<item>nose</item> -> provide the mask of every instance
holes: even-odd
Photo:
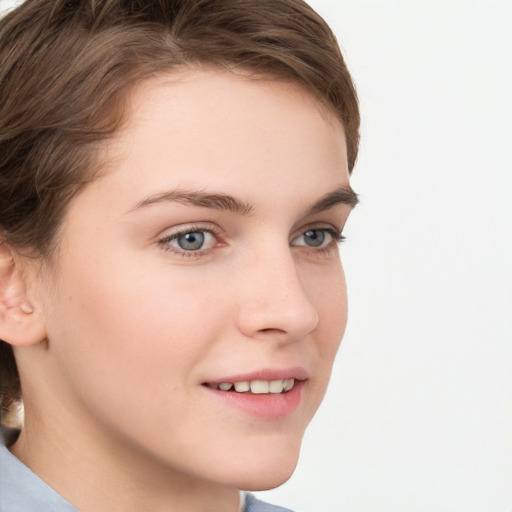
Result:
[[[254,256],[246,267],[242,287],[239,289],[237,319],[238,328],[244,335],[253,338],[261,338],[270,337],[283,343],[300,340],[313,330],[317,326],[319,318],[317,310],[308,296],[296,264],[290,250],[287,246],[285,251],[272,251],[268,253],[260,252]]]

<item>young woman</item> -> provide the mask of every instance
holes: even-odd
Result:
[[[23,399],[24,419],[20,429],[6,430],[0,454],[1,476],[0,511],[103,511],[258,512],[280,510],[238,490],[266,490],[282,483],[293,473],[305,428],[321,402],[346,322],[345,282],[337,247],[345,223],[358,198],[348,182],[357,154],[359,118],[356,94],[334,37],[322,19],[300,0],[28,0],[0,21],[0,313],[2,412],[5,418]]]

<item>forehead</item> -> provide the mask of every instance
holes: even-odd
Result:
[[[268,79],[251,79],[222,70],[201,68],[186,70],[153,78],[139,84],[129,96],[126,122],[113,139],[106,142],[102,156],[108,170],[100,181],[87,188],[105,196],[96,200],[120,209],[130,210],[147,198],[175,189],[229,194],[248,204],[262,203],[264,208],[276,210],[275,204],[297,204],[297,211],[338,188],[347,187],[349,180],[346,145],[343,127],[313,95],[297,84]]]
[[[259,73],[251,70],[238,67],[230,69],[209,64],[191,65],[179,67],[167,73],[162,73],[136,83],[129,93],[129,102],[133,114],[141,104],[147,104],[152,92],[159,94],[163,93],[162,89],[167,89],[167,97],[192,96],[197,100],[203,100],[212,107],[231,107],[241,102],[260,97],[280,96],[281,100],[285,98],[294,98],[300,96],[301,102],[320,113],[325,119],[337,125],[341,124],[337,112],[300,82],[266,73]],[[203,96],[204,91],[208,91],[208,96]],[[229,101],[222,101],[226,96]]]
[[[262,151],[273,149],[268,154],[268,165],[281,165],[281,170],[288,166],[276,160],[276,149],[283,148],[282,156],[286,156],[286,149],[293,150],[294,154],[288,153],[290,163],[293,157],[307,159],[313,157],[313,151],[342,160],[346,158],[346,144],[343,126],[320,101],[299,84],[266,78],[255,79],[214,68],[192,68],[144,81],[133,90],[128,100],[128,120],[108,148],[108,156],[126,161],[135,155],[156,162],[162,156],[168,164],[179,163],[180,156],[193,156],[198,160],[205,159],[204,165],[210,165],[214,162],[227,162],[239,156],[242,149],[245,156],[237,165],[231,161],[232,171],[241,165],[251,166],[251,158],[258,165],[262,164]],[[174,146],[175,151],[165,155]]]
[[[203,124],[206,116],[217,116],[215,122],[243,121],[243,114],[247,113],[253,123],[260,121],[266,125],[273,121],[273,116],[291,115],[292,110],[299,121],[300,116],[314,114],[322,124],[327,123],[334,129],[344,131],[342,124],[335,112],[315,95],[299,83],[265,75],[251,74],[247,71],[240,70],[236,72],[206,65],[201,67],[186,67],[139,82],[128,95],[128,123],[118,133],[122,135],[148,122],[156,110],[160,110],[164,102],[173,110],[161,111],[162,115],[171,114],[167,119],[172,119],[184,128],[188,126],[187,119],[193,122],[197,117],[203,116]],[[258,115],[250,108],[255,105],[266,108]]]

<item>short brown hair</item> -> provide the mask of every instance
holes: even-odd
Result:
[[[0,242],[12,247],[29,249],[42,257],[50,256],[67,205],[84,184],[94,179],[99,172],[95,157],[99,144],[118,130],[123,118],[123,100],[128,89],[146,78],[184,66],[199,64],[209,64],[247,72],[256,76],[290,80],[301,84],[321,101],[341,120],[346,134],[349,170],[353,168],[357,156],[359,136],[359,114],[356,92],[333,33],[321,17],[301,0],[28,0],[0,20]],[[20,382],[11,346],[0,340],[1,404],[3,414],[21,399]]]

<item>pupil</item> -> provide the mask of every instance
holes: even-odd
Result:
[[[178,243],[181,248],[185,250],[197,250],[201,248],[204,242],[204,233],[198,232],[191,232],[193,233],[188,233],[181,235],[178,239]]]
[[[317,230],[310,230],[304,234],[304,239],[307,245],[315,247],[319,246],[323,244],[325,239],[325,234],[323,231]]]

